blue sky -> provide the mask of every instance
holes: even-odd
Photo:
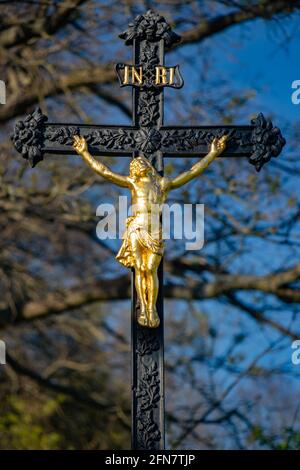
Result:
[[[284,119],[288,119],[294,122],[299,121],[300,115],[300,105],[296,106],[291,103],[291,83],[295,80],[300,78],[300,24],[297,15],[277,22],[267,22],[260,20],[231,28],[226,30],[222,33],[208,39],[201,44],[201,49],[196,45],[183,48],[182,53],[187,57],[199,57],[199,51],[204,55],[207,49],[214,58],[216,67],[213,67],[212,71],[219,70],[220,77],[225,77],[231,82],[233,91],[239,89],[252,89],[256,91],[254,102],[267,112],[280,116]],[[190,71],[194,70],[194,81],[199,72],[195,60],[190,68],[188,75],[188,81],[190,81]]]
[[[219,78],[229,84],[232,95],[246,89],[255,91],[256,95],[248,105],[247,111],[255,114],[262,111],[267,115],[276,116],[279,127],[283,128],[287,121],[294,123],[300,121],[300,106],[293,105],[291,101],[291,83],[295,80],[300,79],[300,68],[299,64],[300,50],[300,23],[297,15],[293,15],[289,18],[269,21],[259,20],[228,28],[224,32],[210,37],[203,42],[174,49],[166,58],[166,65],[180,65],[185,84],[182,90],[166,89],[165,122],[169,124],[174,123],[170,111],[170,105],[176,95],[197,94],[201,90],[203,69],[207,60],[209,64],[206,86],[209,91],[213,90],[213,82]],[[129,123],[128,118],[116,108],[112,114],[109,107],[99,121],[99,109],[95,110],[94,122],[108,122]],[[122,46],[115,36],[116,57],[118,48],[125,54],[124,61],[131,62],[131,47]],[[242,122],[239,116],[236,123],[249,123],[249,114],[244,113]],[[123,88],[120,94],[130,96],[132,90]]]
[[[270,108],[275,110],[276,114],[281,114],[293,121],[299,120],[300,114],[300,106],[293,105],[291,101],[291,84],[293,80],[300,78],[300,69],[299,65],[300,51],[300,31],[298,17],[282,20],[281,28],[273,26],[274,33],[270,34],[267,30],[268,24],[267,25],[262,21],[258,21],[254,24],[248,26],[249,34],[245,33],[246,38],[240,48],[237,47],[235,51],[235,60],[226,60],[226,65],[228,73],[234,75],[237,83],[241,86],[251,87],[257,90],[259,102],[266,104]],[[241,28],[237,28],[231,33],[232,37],[241,35]]]

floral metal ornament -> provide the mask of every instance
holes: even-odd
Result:
[[[156,42],[163,39],[166,47],[170,47],[181,40],[180,36],[174,32],[166,21],[164,17],[150,10],[148,10],[145,14],[139,15],[135,18],[133,22],[129,23],[128,28],[118,36],[124,40],[126,45],[132,45],[134,39],[142,40],[146,40],[150,42]]]

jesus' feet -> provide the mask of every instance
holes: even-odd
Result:
[[[158,315],[156,309],[149,309],[148,312],[148,327],[152,328],[156,328],[159,326],[160,322],[159,316]]]
[[[140,325],[146,327],[148,326],[148,321],[146,313],[146,309],[141,308],[140,313],[139,312],[137,320]]]

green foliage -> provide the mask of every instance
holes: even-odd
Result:
[[[276,450],[300,450],[300,431],[297,431],[289,427],[283,429],[280,436],[276,435],[267,435],[263,429],[259,426],[255,426],[252,430],[249,439],[249,443],[255,443],[264,448]]]
[[[34,450],[52,450],[58,448],[61,440],[61,436],[57,432],[48,430],[44,425],[45,421],[57,412],[61,400],[60,396],[55,399],[50,398],[39,404],[30,402],[16,395],[11,395],[8,399],[5,405],[5,410],[0,417],[0,431],[1,439],[0,448],[5,449]]]

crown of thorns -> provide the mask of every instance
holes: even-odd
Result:
[[[133,159],[130,163],[130,169],[134,169],[140,166],[141,163],[145,163],[148,167],[151,167],[151,163],[143,156],[141,155]]]

